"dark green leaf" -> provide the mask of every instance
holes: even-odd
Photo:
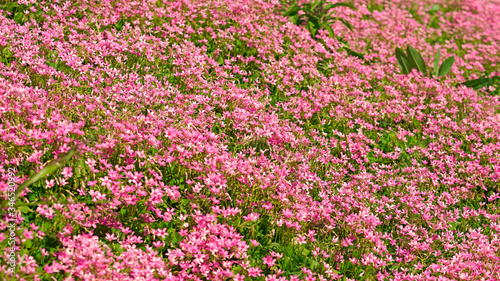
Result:
[[[15,14],[14,19],[17,23],[23,23],[24,15],[23,13],[19,12]]]
[[[114,25],[117,30],[120,31],[123,29],[124,24],[124,20],[122,19],[121,19],[116,23],[114,24],[116,25]]]
[[[301,9],[306,13],[310,13],[312,11],[312,7],[311,3],[307,3],[307,4],[302,5]]]
[[[349,48],[350,48],[349,42],[344,39],[343,37],[337,36],[337,40]]]
[[[316,17],[311,15],[307,15],[308,21],[312,23],[314,26],[314,28],[318,29],[320,26],[319,19]]]
[[[314,1],[312,5],[311,10],[314,10],[318,5],[323,4],[324,0],[320,0],[322,1]]]
[[[408,74],[410,71],[411,70],[409,64],[407,57],[401,48],[396,48],[395,54],[396,56],[396,58],[401,69],[404,74]]]
[[[307,18],[307,15],[305,14],[300,14],[302,15],[298,15],[297,22],[296,20],[297,24],[296,22],[297,25],[302,25],[303,21],[304,22],[306,21],[303,19]]]
[[[455,61],[455,59],[452,55],[452,57],[448,57],[441,65],[439,69],[439,73],[438,76],[443,76],[447,74],[450,70],[452,66]]]
[[[349,48],[345,46],[342,48],[345,49],[347,51],[348,55],[360,58],[360,59],[364,59],[364,55]]]
[[[461,84],[467,87],[474,88],[472,89],[477,90],[484,87],[489,85],[489,79],[483,77],[476,79],[467,81]]]
[[[439,48],[438,50],[435,57],[433,65],[434,65],[434,75],[437,76],[438,76],[439,70],[440,53],[440,52]]]
[[[334,38],[334,34],[333,30],[330,25],[324,25],[324,28],[329,32],[329,36],[330,38]]]
[[[302,8],[296,5],[292,5],[288,10],[283,13],[283,16],[292,16],[297,15],[298,11],[302,10],[300,9]]]
[[[345,2],[338,2],[340,3],[330,4],[326,5],[325,7],[325,11],[327,11],[331,9],[333,9],[337,7],[346,7],[350,8],[354,10],[357,10],[355,6],[353,4]]]
[[[340,19],[341,22],[351,31],[353,30],[352,26],[349,22],[344,19]]]
[[[411,73],[413,69],[417,69],[418,70],[416,63],[412,60],[411,60],[410,56],[406,56],[406,58],[405,56],[406,62],[408,66],[408,73],[405,74]]]
[[[408,60],[411,66],[415,65],[418,70],[423,73],[424,77],[425,76],[427,75],[427,71],[424,60],[423,59],[419,52],[417,50],[410,46],[407,47]]]
[[[309,21],[306,26],[306,29],[310,32],[312,37],[314,38],[317,32],[317,29],[314,24],[310,21]]]

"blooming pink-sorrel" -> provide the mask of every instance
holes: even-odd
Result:
[[[491,280],[500,280],[500,84],[475,89],[460,84],[473,79],[500,76],[500,2],[491,0],[348,0],[356,9],[342,6],[322,11],[349,22],[352,30],[339,20],[331,21],[331,32],[321,28],[313,38],[307,23],[297,25],[282,13],[293,1],[267,0],[161,0],[147,1],[101,0],[0,1],[0,189],[2,197],[0,245],[2,260],[0,271],[1,280]],[[417,71],[404,75],[399,68],[393,50],[410,45],[419,51],[430,66],[438,49],[442,60],[453,55],[456,60],[447,76],[428,77]],[[311,1],[300,1],[295,4],[303,7]]]

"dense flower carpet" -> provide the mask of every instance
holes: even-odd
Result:
[[[337,5],[332,1],[226,0],[45,0],[0,1],[0,247],[2,280],[310,280],[500,280],[500,1],[491,0],[350,0]]]

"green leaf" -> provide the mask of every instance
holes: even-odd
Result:
[[[450,225],[449,229],[452,230],[456,229],[459,224],[459,222],[451,222],[449,223]]]
[[[337,36],[337,40],[341,43],[345,45],[349,48],[350,48],[349,42],[344,39],[343,37]]]
[[[403,73],[403,74],[407,74],[411,71],[407,56],[406,55],[401,48],[396,48],[395,54],[399,65]]]
[[[427,76],[427,72],[424,60],[423,59],[419,52],[417,50],[410,46],[407,47],[408,60],[411,66],[415,66],[419,71],[423,73],[424,76]]]
[[[289,257],[285,257],[284,260],[284,268],[288,268],[289,267],[291,263],[291,259]]]
[[[295,24],[300,25],[301,25],[305,22],[305,18],[309,17],[306,15],[308,14],[301,14],[300,16],[299,14],[296,22],[298,22]]]
[[[349,48],[345,46],[342,48],[345,49],[347,51],[348,55],[356,57],[364,60],[364,55]]]
[[[124,24],[124,20],[122,19],[121,19],[114,24],[114,25],[117,30],[120,31],[123,29]]]
[[[311,3],[305,3],[307,4],[303,4],[301,7],[302,11],[304,11],[304,13],[308,13],[311,12],[311,5],[312,7]]]
[[[290,6],[290,8],[282,14],[284,15],[282,16],[293,16],[297,15],[298,11],[302,10],[300,9],[302,8],[298,6],[294,4],[295,5]]]
[[[298,25],[298,15],[292,15],[294,16],[290,16],[289,19],[290,21],[296,25]]]
[[[319,1],[315,2],[314,2],[311,7],[311,10],[314,10],[318,5],[323,4],[324,0]]]
[[[450,56],[452,57],[448,57],[441,65],[439,69],[439,73],[438,76],[443,76],[447,74],[451,69],[452,66],[455,61],[455,60],[454,56]]]
[[[317,28],[315,26],[313,22],[309,21],[306,26],[306,29],[310,32],[312,37],[314,38],[317,32]]]
[[[482,77],[477,79],[467,81],[461,84],[467,87],[474,88],[472,89],[477,90],[489,85],[489,79]]]
[[[329,33],[329,37],[333,39],[334,37],[334,32],[330,25],[325,25],[324,27]]]
[[[308,249],[304,248],[302,251],[302,255],[307,256],[309,255],[310,251]]]
[[[338,7],[346,7],[350,8],[354,10],[358,10],[357,9],[353,4],[345,2],[338,2],[340,3],[330,4],[326,5],[324,10],[327,11],[331,9],[337,8]]]
[[[338,19],[351,31],[353,31],[353,27],[352,26],[347,20],[343,19]]]
[[[313,24],[315,29],[318,29],[320,26],[319,19],[316,17],[311,15],[307,15],[308,21]]]
[[[41,227],[41,231],[46,232],[48,231],[51,226],[51,223],[47,222],[44,222]]]
[[[24,14],[20,12],[19,12],[15,14],[14,19],[17,23],[23,23],[24,21]]]
[[[20,206],[19,209],[22,213],[34,212],[32,209],[27,206]]]
[[[434,75],[437,76],[438,76],[439,70],[440,51],[439,48],[438,50],[435,57],[433,65],[434,65]]]
[[[37,200],[38,199],[38,195],[37,194],[32,192],[33,193],[30,193],[28,197],[29,201],[30,201],[32,202]]]

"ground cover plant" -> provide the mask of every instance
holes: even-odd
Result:
[[[2,196],[0,230],[1,278],[7,280],[500,280],[500,83],[500,3],[492,0],[398,0],[311,1],[239,0],[151,0],[0,1],[0,189]],[[397,59],[411,56],[415,49],[425,68],[405,68]],[[9,263],[11,241],[15,244],[14,270]]]

